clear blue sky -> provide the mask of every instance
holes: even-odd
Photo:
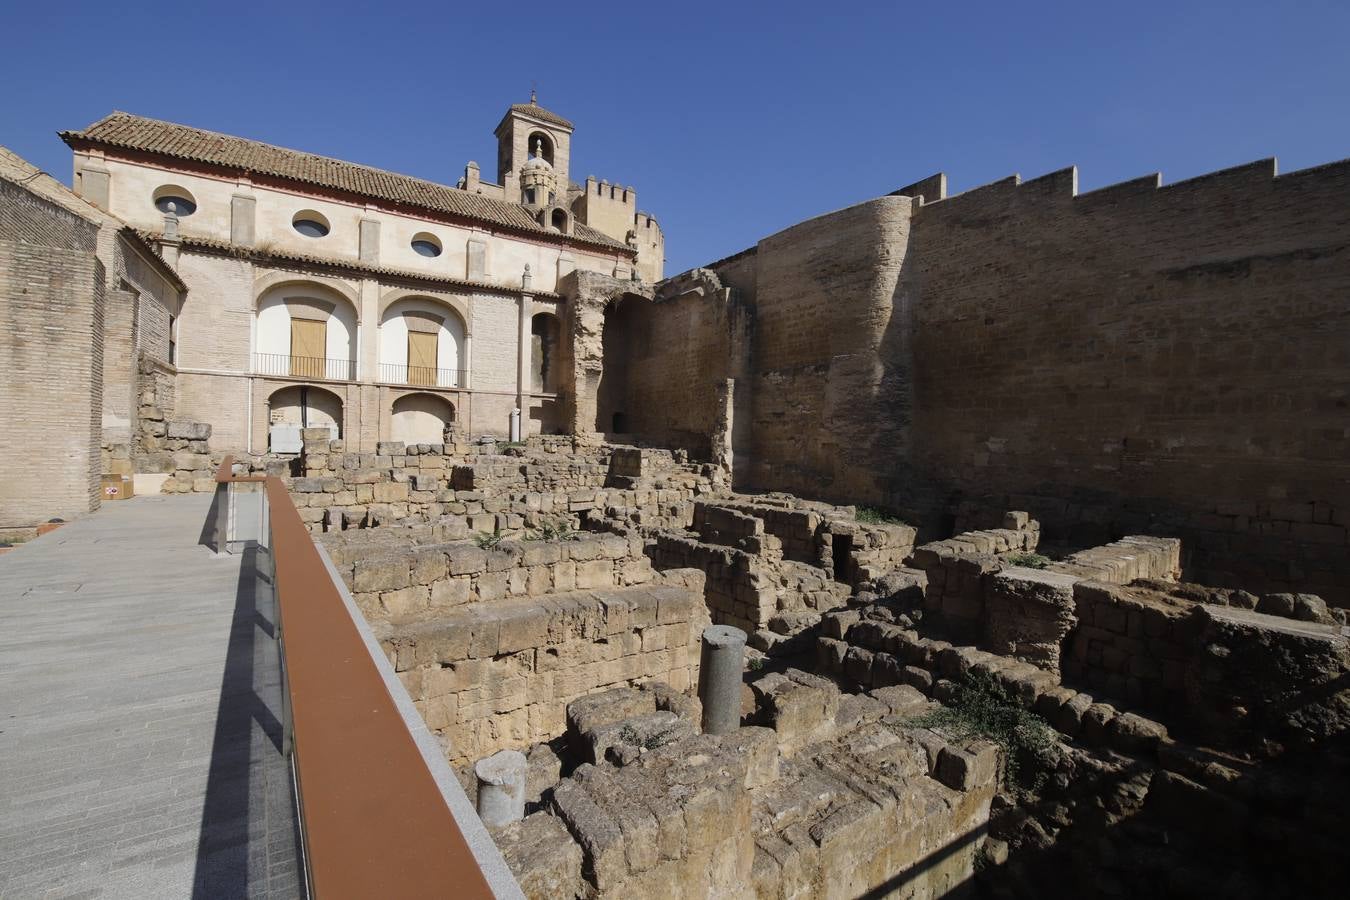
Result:
[[[1161,169],[1166,183],[1274,154],[1284,172],[1350,156],[1350,3],[1340,2],[1116,3],[722,3],[468,4],[440,2],[180,3],[11,3],[0,18],[8,37],[0,62],[0,142],[69,182],[71,157],[54,132],[83,126],[117,108],[454,183],[470,158],[495,174],[494,127],[508,103],[524,101],[537,82],[541,103],[576,122],[571,175],[580,181],[589,174],[638,187],[639,206],[655,214],[666,230],[668,274],[720,258],[804,218],[885,193],[940,170],[956,192],[1017,172],[1026,178],[1077,163],[1084,191]]]

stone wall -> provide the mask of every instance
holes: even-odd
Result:
[[[7,473],[0,481],[0,527],[30,527],[54,517],[70,519],[98,508],[100,502],[103,372],[104,268],[96,256],[97,225],[6,179],[0,178],[0,310],[5,318],[0,341],[0,406],[6,418],[0,433],[0,455]]]
[[[580,533],[568,540],[507,541],[485,548],[470,541],[428,542],[411,547],[401,528],[378,529],[378,537],[357,531],[323,536],[323,541],[363,613],[369,621],[401,621],[438,615],[467,604],[488,603],[512,597],[533,597],[576,590],[599,590],[647,583],[656,577],[649,560],[643,553],[641,537],[626,540],[616,535]]]
[[[1021,184],[1008,180],[919,208],[914,219],[900,301],[912,308],[914,470],[899,488],[926,480],[970,492],[1011,495],[1057,534],[1069,528],[1101,539],[1156,524],[1187,539],[1189,578],[1208,583],[1305,590],[1350,603],[1345,509],[1350,503],[1345,464],[1350,448],[1337,398],[1350,390],[1343,350],[1350,333],[1341,297],[1350,274],[1350,164],[1342,163],[1276,177],[1273,159],[1160,188],[1154,176],[1079,195],[1073,169]]]
[[[578,697],[609,687],[656,679],[683,691],[697,681],[700,635],[708,620],[700,596],[700,572],[683,572],[637,587],[568,591],[541,596],[518,596],[472,603],[414,623],[376,625],[381,642],[429,728],[446,737],[448,757],[455,764],[473,761],[500,749],[517,748],[559,737],[565,732],[567,704]]]
[[[677,464],[668,453],[640,479],[610,475],[609,447],[598,447],[573,455],[551,440],[532,438],[530,446],[500,453],[489,448],[379,442],[374,453],[351,453],[345,441],[330,441],[327,430],[307,430],[302,457],[296,464],[303,475],[288,482],[293,500],[312,531],[336,531],[452,516],[464,520],[461,538],[472,532],[516,534],[546,523],[577,526],[581,517],[607,517],[644,525],[683,528],[690,522],[694,497],[713,489],[715,481],[698,466]],[[275,457],[273,465],[278,475],[289,471],[289,462]]]

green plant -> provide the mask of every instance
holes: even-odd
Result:
[[[1051,564],[1052,560],[1045,556],[1036,553],[1026,552],[1019,552],[1006,555],[1002,560],[1011,565],[1036,569],[1045,569]]]
[[[474,540],[477,546],[482,549],[494,549],[499,546],[504,539],[504,535],[499,532],[479,532],[474,536]]]
[[[572,540],[577,536],[577,532],[567,520],[543,522],[535,531],[526,533],[525,540],[542,542],[565,541]]]
[[[855,521],[867,524],[905,524],[901,519],[882,510],[873,507],[861,506],[856,508],[855,515]]]
[[[1032,792],[1038,791],[1045,778],[1044,771],[1031,778],[1026,778],[1021,765],[1026,758],[1034,759],[1049,751],[1059,741],[1056,733],[1043,718],[1021,707],[1009,693],[988,674],[972,672],[967,681],[958,685],[953,703],[908,720],[909,726],[930,728],[956,740],[964,740],[976,737],[984,738],[999,744],[1003,751],[1003,778],[1006,785],[1017,785]]]
[[[760,656],[756,656],[749,659],[747,663],[747,668],[751,671],[759,671],[763,669],[765,662],[764,657]]]

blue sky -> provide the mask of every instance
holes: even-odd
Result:
[[[1027,178],[1077,163],[1082,191],[1159,170],[1167,183],[1273,154],[1285,172],[1350,156],[1350,4],[1342,2],[1116,3],[665,3],[523,4],[504,14],[485,3],[180,3],[11,4],[2,17],[9,38],[0,60],[0,142],[69,182],[71,157],[54,132],[83,126],[117,108],[454,183],[469,158],[495,172],[494,127],[508,103],[524,101],[537,83],[541,103],[576,122],[571,176],[579,181],[590,175],[638,187],[639,206],[656,214],[667,235],[668,274],[741,250],[795,221],[887,192],[941,170],[957,192],[1016,172]]]

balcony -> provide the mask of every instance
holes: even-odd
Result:
[[[295,356],[287,355],[255,353],[254,374],[269,376],[275,376],[334,381],[354,381],[356,377],[357,364],[355,360]]]
[[[379,381],[386,384],[416,387],[451,388],[464,388],[468,385],[467,370],[448,369],[381,363],[379,367]]]

